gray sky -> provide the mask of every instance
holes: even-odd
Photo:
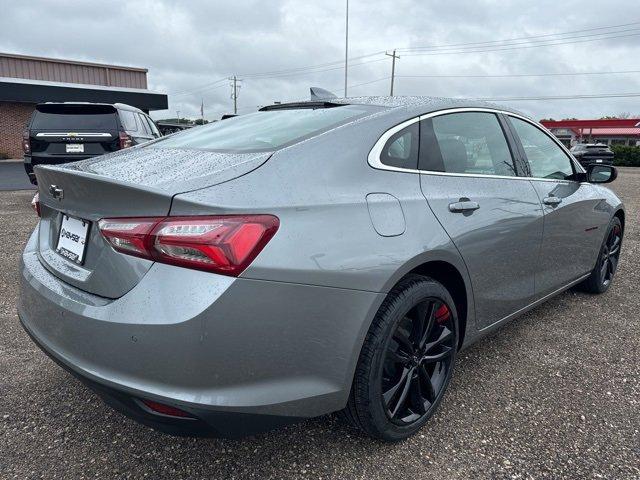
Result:
[[[154,118],[174,116],[177,109],[184,116],[199,117],[200,101],[204,101],[206,118],[213,119],[232,110],[229,81],[213,83],[236,73],[243,80],[239,98],[240,114],[252,111],[259,105],[307,97],[309,86],[319,86],[343,94],[344,0],[306,1],[280,0],[191,1],[133,0],[122,2],[74,1],[70,0],[17,2],[3,0],[3,13],[0,19],[0,51],[147,67],[150,89],[169,93],[170,111],[152,112]],[[424,75],[499,75],[640,70],[640,23],[607,30],[595,30],[538,38],[535,42],[577,42],[560,45],[518,49],[528,40],[513,40],[504,48],[491,43],[475,46],[474,50],[491,46],[496,52],[459,53],[461,46],[443,50],[403,51],[397,65],[396,95],[420,95],[486,97],[521,97],[584,94],[640,93],[640,73],[601,75],[486,78],[405,78]],[[637,0],[588,1],[584,0],[488,1],[350,0],[350,58],[387,50],[503,40],[640,22],[640,5]],[[640,115],[640,97],[628,98],[504,102],[536,117],[597,117],[625,112]],[[353,60],[349,73],[350,95],[388,95],[391,60],[381,53]],[[589,42],[595,33],[602,37],[619,37]],[[291,71],[315,65],[325,65],[315,70]],[[253,74],[285,70],[289,72],[260,76]],[[406,55],[423,52],[430,55]]]

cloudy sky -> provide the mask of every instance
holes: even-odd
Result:
[[[239,98],[239,114],[251,111],[260,105],[306,97],[310,86],[319,86],[343,94],[345,0],[304,1],[284,0],[183,1],[135,0],[109,2],[60,0],[19,2],[2,0],[0,51],[146,67],[150,89],[169,93],[170,111],[152,112],[155,119],[179,115],[198,117],[202,101],[207,119],[214,119],[232,110],[228,77],[235,74],[242,80]],[[437,1],[417,0],[350,0],[350,44],[349,95],[388,95],[391,60],[383,51],[399,50],[395,94],[499,98],[640,93],[640,6],[636,0],[561,0],[511,1],[467,0]],[[597,117],[625,112],[640,116],[640,97],[560,100],[512,100],[507,103],[538,118]],[[591,73],[587,75],[556,75],[570,73]],[[599,72],[628,72],[603,75]]]

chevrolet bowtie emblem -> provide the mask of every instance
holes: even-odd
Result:
[[[51,185],[49,188],[49,192],[52,196],[54,199],[61,200],[64,198],[64,190],[55,185]]]

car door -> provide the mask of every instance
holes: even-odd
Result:
[[[611,214],[606,202],[593,185],[574,180],[579,168],[564,147],[550,134],[534,123],[526,119],[508,114],[508,120],[517,143],[519,152],[527,162],[531,177],[530,182],[538,194],[544,213],[543,239],[539,259],[537,260],[536,287],[537,297],[543,297],[586,275],[593,269]]]
[[[535,301],[535,267],[542,239],[542,212],[536,191],[526,177],[519,177],[510,146],[505,135],[507,127],[493,111],[469,111],[463,110],[444,114],[438,113],[423,117],[420,124],[420,142],[419,163],[421,188],[429,206],[458,249],[466,264],[472,285],[478,325],[481,329],[497,322]]]

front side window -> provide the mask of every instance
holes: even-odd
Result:
[[[383,148],[380,157],[380,161],[384,164],[389,166],[416,170],[418,161],[418,146],[419,130],[418,121],[403,129],[391,136]]]
[[[562,180],[566,179],[574,174],[573,166],[571,160],[561,148],[546,134],[541,130],[530,123],[514,117],[509,118],[518,135],[524,149],[530,168],[532,176],[537,178],[554,179],[558,179]]]
[[[483,112],[461,112],[433,117],[422,121],[421,130],[420,168],[424,170],[483,175],[516,176],[512,155],[502,128],[495,114]]]
[[[362,105],[347,105],[329,108],[287,108],[255,112],[215,122],[172,135],[153,144],[150,148],[185,148],[229,152],[253,152],[272,151],[312,137],[353,120],[381,110],[381,107]]]

